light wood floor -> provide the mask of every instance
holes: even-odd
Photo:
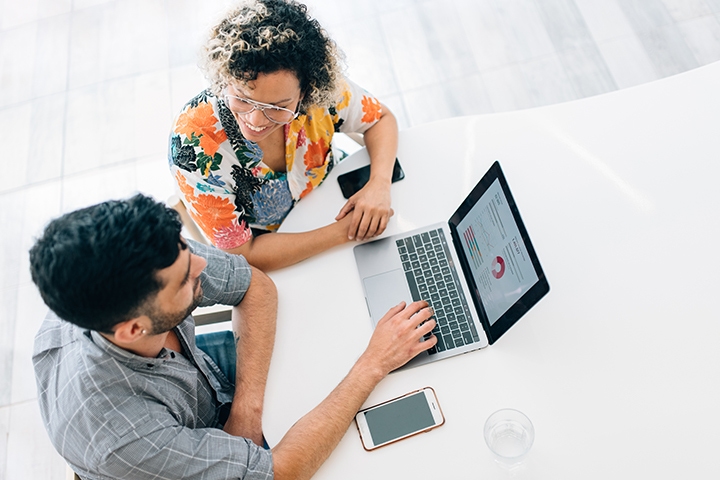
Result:
[[[209,24],[231,2],[215,0],[0,0],[0,131],[2,135],[2,179],[0,189],[0,479],[63,479],[64,465],[47,440],[38,412],[30,357],[34,335],[46,311],[29,277],[27,251],[48,219],[82,206],[142,191],[164,201],[174,190],[166,166],[166,144],[171,119],[185,101],[205,87],[196,67],[196,52]],[[505,111],[563,102],[634,86],[720,60],[720,0],[310,0],[309,7],[345,51],[349,76],[379,97],[395,112],[402,128],[454,116]]]

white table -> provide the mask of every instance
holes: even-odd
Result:
[[[445,426],[370,453],[364,451],[353,424],[316,479],[365,479],[622,478],[720,478],[720,351],[720,324],[718,312],[720,273],[720,62],[670,78],[593,98],[530,110],[445,120],[400,132],[399,156],[408,177],[392,187],[395,213],[386,233],[392,234],[448,218],[495,159],[500,160],[551,287],[551,292],[494,345],[482,350],[388,376],[367,400],[370,405],[427,385],[435,388],[446,417]],[[319,403],[340,381],[363,350],[372,331],[353,257],[351,243],[271,275],[279,289],[278,335],[267,388],[265,432],[272,445],[302,416]],[[523,410],[536,425],[536,441],[522,469],[510,472],[495,464],[482,436],[484,420],[502,406]],[[330,223],[343,203],[335,176],[369,161],[362,150],[335,169],[324,186],[299,203],[283,225],[282,231],[300,231]]]

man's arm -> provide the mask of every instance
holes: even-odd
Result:
[[[275,339],[277,308],[277,293],[275,285],[269,277],[256,268],[252,268],[251,283],[241,303],[232,309],[232,323],[237,352],[235,392],[229,417],[223,430],[233,435],[249,438],[259,446],[263,446],[262,417],[266,382]]]
[[[379,322],[367,348],[346,377],[321,404],[299,420],[273,449],[274,478],[278,480],[310,478],[335,448],[347,430],[355,415],[376,385],[391,371],[403,365],[422,351],[436,344],[435,336],[424,342],[420,341],[423,336],[431,331],[435,324],[434,320],[428,320],[433,313],[423,300],[407,306],[403,303],[390,310]]]

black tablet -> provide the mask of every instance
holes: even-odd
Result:
[[[548,283],[499,163],[496,161],[449,220],[449,225],[462,268],[490,345],[497,340],[549,291]]]

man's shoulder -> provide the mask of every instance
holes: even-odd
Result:
[[[51,309],[46,316],[42,324],[35,337],[33,356],[37,355],[50,350],[64,347],[78,340],[78,335],[81,335],[81,329],[71,323],[60,319]]]
[[[33,364],[40,397],[44,397],[50,404],[63,406],[69,409],[100,402],[108,397],[108,386],[112,385],[117,389],[118,380],[126,377],[131,373],[131,369],[119,362],[102,342],[98,343],[99,334],[77,326],[61,319],[51,313],[46,318],[36,336],[33,357]]]
[[[93,333],[56,318],[46,320],[38,334],[33,362],[38,390],[38,405],[47,431],[52,443],[64,458],[75,465],[92,464],[97,462],[125,436],[137,428],[150,426],[153,416],[146,398],[147,382],[132,369],[95,342]]]
[[[60,402],[64,404],[85,403],[95,394],[102,393],[106,382],[112,382],[112,375],[108,375],[113,360],[104,349],[94,343],[91,332],[61,319],[50,313],[36,335],[33,358],[36,379],[40,390],[38,395],[47,397],[48,402],[55,403]]]

